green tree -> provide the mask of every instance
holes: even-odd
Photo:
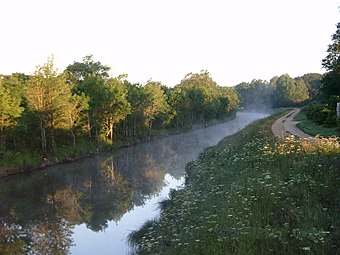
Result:
[[[125,137],[136,137],[143,134],[145,128],[144,121],[144,111],[146,99],[147,95],[146,96],[145,90],[142,85],[137,83],[133,84],[124,79],[124,85],[128,92],[127,99],[130,104],[130,109],[131,107],[130,113],[127,117],[123,122],[122,129]]]
[[[187,89],[179,85],[176,86],[170,90],[169,95],[169,103],[173,112],[174,119],[173,123],[174,123],[176,128],[183,128],[188,126],[192,124],[191,122],[190,124],[190,103],[186,96],[186,93]]]
[[[318,101],[320,96],[320,93],[319,93],[322,82],[321,84],[322,75],[317,73],[307,73],[300,77],[297,77],[296,80],[300,80],[299,79],[303,80],[306,85],[307,86],[310,99],[310,100],[314,100]]]
[[[25,90],[25,94],[30,111],[40,120],[40,131],[41,145],[43,156],[47,158],[48,151],[46,130],[49,128],[51,132],[50,138],[51,136],[50,144],[53,152],[55,152],[55,141],[54,132],[56,125],[57,125],[66,118],[64,114],[66,112],[69,105],[70,99],[72,97],[70,84],[66,82],[66,78],[63,74],[59,74],[55,68],[54,70],[53,58],[49,58],[46,63],[41,66],[38,66],[34,74],[28,82]]]
[[[108,71],[109,72],[111,68],[109,66],[103,65],[100,61],[96,61],[93,59],[93,55],[88,55],[83,58],[83,62],[75,62],[72,64],[67,66],[66,70],[68,75],[68,78],[73,82],[80,82],[86,79],[87,77],[92,76],[105,77],[109,77]]]
[[[329,45],[328,50],[327,49],[328,54],[322,61],[322,66],[328,71],[323,77],[321,90],[324,96],[324,99],[327,100],[331,96],[340,96],[340,85],[339,87],[340,81],[340,21],[337,25],[337,31],[332,35],[332,39],[333,43]]]
[[[293,106],[302,103],[308,99],[309,99],[308,90],[306,85],[303,80],[295,80],[292,78],[287,74],[286,74],[279,77],[276,83],[276,88],[274,92],[274,105],[278,107],[281,106]]]
[[[74,148],[76,146],[76,142],[75,127],[79,125],[83,122],[82,120],[84,117],[86,111],[88,110],[89,106],[88,101],[89,103],[89,98],[85,96],[86,95],[82,93],[81,95],[75,94],[74,94],[69,98],[69,102],[68,103],[64,113],[65,115],[65,120],[67,127],[70,131],[72,136],[73,144]]]
[[[161,114],[166,114],[169,110],[169,106],[167,102],[167,97],[163,89],[163,85],[159,82],[152,81],[148,81],[146,85],[143,88],[145,96],[144,101],[144,107],[143,111],[144,121],[145,126],[150,130],[152,128],[153,122],[156,118],[161,116]],[[166,120],[163,121],[166,122]]]
[[[219,97],[220,101],[224,103],[221,104],[222,108],[220,109],[224,110],[224,113],[223,114],[228,116],[235,112],[239,106],[240,102],[240,101],[239,97],[235,88],[223,87],[221,87],[221,94]]]
[[[188,102],[186,111],[188,111],[190,122],[190,126],[196,122],[204,122],[207,117],[209,119],[211,114],[213,114],[214,97],[218,88],[217,84],[211,77],[209,71],[203,70],[199,73],[190,73],[186,75],[179,85],[182,89]]]
[[[127,90],[123,83],[122,78],[123,80],[124,76],[120,76],[116,78],[111,78],[107,80],[104,84],[103,90],[104,92],[103,99],[100,103],[99,107],[101,108],[101,114],[103,114],[104,126],[102,127],[105,133],[106,138],[108,138],[113,142],[114,132],[114,126],[126,118],[130,111],[130,104],[127,100]]]
[[[248,83],[244,82],[236,86],[237,93],[239,94],[242,99],[242,103],[245,108],[251,109],[264,110],[272,107],[272,103],[273,87],[267,81],[259,80],[255,80],[255,79]]]
[[[5,86],[4,83],[4,77],[0,77],[0,151],[1,151],[4,145],[5,135],[5,129],[10,127],[16,125],[17,121],[17,120],[21,115],[23,111],[23,107],[21,107],[21,97],[17,95],[11,89],[11,88]]]

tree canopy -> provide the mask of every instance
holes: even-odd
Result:
[[[340,81],[340,21],[337,25],[336,32],[332,36],[332,44],[329,45],[327,50],[328,54],[322,61],[322,65],[328,72],[323,76],[321,89],[325,100],[332,96],[340,96],[340,85],[339,87]]]

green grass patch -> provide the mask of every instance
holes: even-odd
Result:
[[[300,121],[297,125],[302,131],[310,135],[314,136],[319,135],[323,137],[330,137],[335,136],[339,137],[340,136],[340,132],[338,127],[327,127],[318,124],[313,121],[308,119],[303,111],[301,111],[295,116],[295,120]]]
[[[338,167],[340,163],[340,149],[338,140],[319,139],[312,143],[306,141],[302,142],[291,137],[283,142],[277,141],[273,136],[270,129],[273,122],[278,116],[276,115],[250,125],[233,136],[226,138],[216,146],[206,150],[197,161],[191,162],[187,167],[186,188],[171,192],[169,200],[161,203],[161,217],[148,222],[139,230],[130,234],[130,242],[137,247],[136,254],[277,254],[335,254],[340,247],[339,238],[340,221],[338,216],[340,211],[339,201],[340,193],[340,173]]]

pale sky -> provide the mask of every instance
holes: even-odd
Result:
[[[15,72],[34,73],[36,66],[44,64],[49,56],[54,55],[56,67],[61,71],[75,61],[81,61],[84,56],[94,54],[94,59],[112,68],[111,74],[115,76],[123,73],[128,74],[128,81],[143,83],[150,79],[161,82],[169,86],[173,86],[179,83],[186,73],[208,70],[216,82],[222,86],[232,86],[244,81],[248,82],[254,79],[268,80],[274,76],[286,73],[294,77],[313,72],[324,73],[320,62],[326,55],[326,51],[340,17],[338,0],[57,0],[1,0],[0,5],[0,24],[2,36],[0,42],[0,74],[9,74]]]

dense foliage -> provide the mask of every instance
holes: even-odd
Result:
[[[340,96],[340,85],[339,87],[340,79],[340,21],[337,25],[337,31],[333,34],[332,39],[333,43],[329,46],[327,50],[328,54],[322,61],[323,66],[328,72],[324,75],[323,80],[322,92],[326,98],[331,97],[329,96],[335,95]]]
[[[214,119],[224,119],[234,114],[239,104],[238,95],[234,89],[222,87],[215,82],[207,71],[186,75],[180,84],[170,88],[159,82],[150,80],[144,85],[130,83],[127,79],[127,75],[121,75],[117,77],[109,77],[110,67],[104,65],[97,61],[91,55],[84,57],[83,62],[75,62],[71,64],[61,73],[54,68],[53,57],[37,69],[33,75],[29,76],[23,74],[1,75],[0,80],[0,151],[1,167],[28,167],[84,155],[97,151],[112,145],[125,144],[148,138],[160,130],[177,128],[188,129]]]
[[[328,54],[322,61],[322,65],[327,71],[322,77],[322,85],[320,89],[321,93],[321,98],[320,102],[308,105],[304,110],[304,112],[308,119],[320,125],[323,125],[327,127],[333,127],[340,126],[340,122],[338,117],[336,115],[336,107],[338,102],[340,102],[340,23],[338,23],[336,32],[333,34],[332,39],[333,43],[329,46],[327,50]]]

